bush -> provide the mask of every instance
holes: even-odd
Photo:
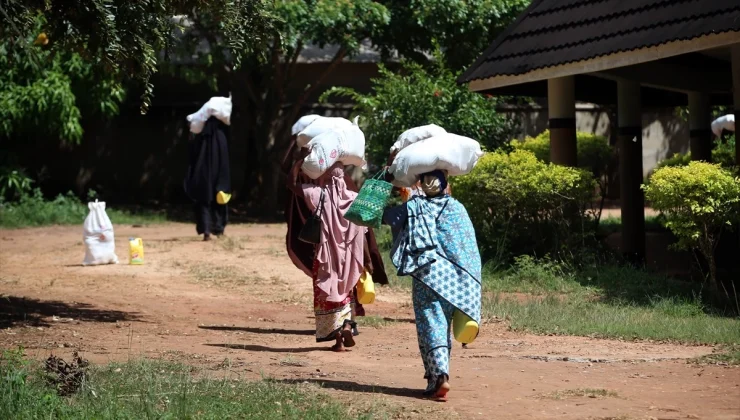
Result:
[[[478,241],[485,256],[501,262],[508,260],[514,255],[528,254],[562,256],[570,248],[579,246],[586,235],[587,217],[585,211],[592,201],[595,184],[590,173],[580,169],[548,164],[540,161],[532,152],[517,150],[510,153],[500,151],[487,154],[481,158],[474,171],[469,175],[452,179],[455,196],[465,205],[476,228]]]
[[[335,87],[323,94],[321,100],[325,101],[332,95],[348,96],[356,102],[356,111],[361,117],[360,122],[366,134],[368,155],[372,161],[380,163],[386,160],[390,147],[401,133],[410,128],[433,123],[443,127],[450,132],[476,139],[489,151],[508,146],[508,141],[513,135],[515,126],[511,118],[496,112],[496,107],[501,103],[501,99],[470,92],[467,87],[456,84],[456,74],[444,68],[439,56],[438,61],[429,71],[416,64],[404,63],[403,67],[398,73],[380,66],[380,77],[373,80],[373,92],[364,96],[351,89]]]
[[[609,145],[606,137],[585,132],[577,132],[577,158],[579,167],[591,171],[597,177],[601,177],[605,173],[613,155],[612,149]],[[527,137],[524,141],[512,140],[512,146],[517,149],[527,150],[535,154],[537,158],[547,163],[550,163],[550,130],[546,130],[536,137]]]
[[[612,167],[616,168],[616,165],[611,165],[614,160],[614,153],[612,149],[609,145],[606,137],[585,132],[577,132],[577,153],[578,167],[585,169],[591,172],[597,180],[599,184],[600,196],[605,197],[609,186],[608,181],[612,178],[609,172]],[[523,141],[515,140],[510,143],[516,149],[530,151],[539,159],[546,163],[550,163],[550,130],[546,130],[536,137],[527,137]]]
[[[79,198],[69,191],[66,195],[59,195],[52,200],[46,200],[38,187],[31,194],[23,194],[17,202],[4,203],[0,201],[0,227],[11,228],[42,226],[60,224],[77,224],[82,225],[89,211],[86,204],[82,203]],[[166,220],[163,216],[156,214],[145,214],[137,215],[124,211],[109,208],[105,210],[114,224],[128,223],[132,224],[159,222]],[[94,197],[95,193],[91,190],[90,195]]]
[[[724,168],[737,170],[737,164],[735,161],[735,148],[736,140],[735,136],[730,136],[725,143],[717,143],[712,151],[712,162],[719,165]],[[673,156],[662,161],[658,164],[657,169],[668,167],[674,167],[687,166],[691,161],[691,152],[684,154],[676,153]]]
[[[714,291],[718,291],[714,250],[722,230],[740,222],[740,178],[735,178],[728,170],[722,169],[720,165],[692,161],[686,166],[661,168],[653,174],[650,184],[644,187],[646,198],[656,210],[663,212],[666,217],[666,225],[678,238],[677,246],[684,249],[698,249],[709,265],[709,274],[710,286]]]

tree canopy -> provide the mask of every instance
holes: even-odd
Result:
[[[224,34],[225,46],[230,50],[234,66],[238,66],[243,55],[263,50],[260,44],[272,27],[272,19],[265,13],[262,0],[231,1],[227,0],[159,0],[137,1],[115,0],[83,0],[71,2],[42,0],[1,0],[0,5],[0,130],[0,137],[10,137],[24,133],[26,128],[58,135],[65,141],[78,142],[82,134],[80,119],[85,108],[100,112],[103,117],[116,114],[124,93],[123,84],[129,85],[140,94],[142,113],[148,109],[154,90],[151,78],[178,40],[174,35],[179,21],[172,16],[189,14],[201,10],[207,10],[218,20]]]

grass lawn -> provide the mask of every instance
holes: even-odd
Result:
[[[0,418],[9,419],[153,419],[301,419],[332,420],[388,418],[391,414],[378,409],[361,411],[336,401],[315,386],[284,384],[266,380],[251,382],[240,380],[207,378],[191,367],[166,362],[142,360],[90,368],[81,389],[69,397],[60,397],[53,386],[46,382],[40,363],[23,360],[19,352],[6,352],[0,360]]]
[[[55,225],[82,225],[89,212],[87,205],[83,203],[75,196],[70,193],[66,195],[60,195],[52,200],[47,200],[38,192],[24,197],[17,202],[7,203],[0,203],[0,228],[16,228]],[[164,214],[151,212],[135,213],[107,207],[106,211],[113,224],[143,224],[160,223],[166,221]]]
[[[644,339],[674,341],[683,343],[740,345],[740,317],[722,313],[703,302],[701,285],[679,281],[611,263],[595,264],[575,270],[557,262],[521,257],[510,268],[503,270],[484,269],[482,277],[483,289],[482,315],[484,319],[506,319],[512,329],[542,334],[561,334],[637,340]],[[383,250],[385,262],[392,288],[410,289],[411,281],[409,277],[400,278],[396,276],[387,250]],[[390,234],[385,227],[378,234],[379,245],[387,249],[390,245]],[[736,351],[717,356],[737,360]]]

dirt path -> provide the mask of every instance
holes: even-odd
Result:
[[[382,393],[405,406],[411,414],[431,404],[415,398],[424,385],[409,296],[385,287],[379,291],[379,302],[367,307],[368,314],[389,319],[390,325],[379,328],[361,327],[356,350],[339,356],[314,342],[309,280],[292,266],[283,247],[284,226],[229,226],[229,238],[209,243],[198,242],[190,225],[170,224],[146,228],[116,227],[119,259],[127,260],[127,236],[144,237],[146,266],[80,267],[83,253],[80,227],[69,227],[0,231],[0,348],[24,345],[30,356],[67,355],[77,349],[94,362],[118,361],[141,356],[176,360],[254,378],[265,374],[280,380],[321,383],[326,388],[350,397]],[[613,341],[574,337],[545,337],[509,332],[504,324],[487,324],[478,340],[465,351],[457,346],[453,349],[451,402],[434,406],[446,416],[457,414],[464,418],[536,419],[648,419],[740,419],[740,369],[687,364],[686,359],[710,353],[713,348]],[[604,397],[577,396],[577,389],[604,389],[614,394]]]

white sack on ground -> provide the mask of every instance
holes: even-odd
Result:
[[[410,145],[429,138],[445,134],[447,133],[445,129],[435,124],[431,124],[423,126],[417,127],[407,130],[400,135],[390,150],[391,153],[402,150],[406,147]]]
[[[456,176],[468,174],[475,166],[483,153],[479,143],[473,139],[449,133],[447,133],[414,143],[401,150],[395,158],[389,170],[394,177],[394,186],[410,188],[418,181],[421,174],[437,170],[447,170],[450,176]]]
[[[310,153],[306,158],[302,166],[302,171],[308,176],[313,179],[317,179],[337,162],[342,162],[344,166],[352,165],[361,167],[365,165],[365,139],[364,134],[359,127],[353,125],[347,128],[326,132],[316,137],[306,146],[310,149]]]
[[[358,116],[355,118],[354,122],[340,117],[320,117],[316,119],[298,134],[296,142],[299,147],[306,147],[312,140],[320,135],[330,131],[354,127],[357,127]]]
[[[292,126],[291,133],[292,137],[296,135],[305,129],[318,118],[323,118],[322,116],[314,114],[309,114],[311,115],[306,115],[298,119],[298,121]]]
[[[720,137],[723,130],[735,132],[735,119],[734,114],[729,114],[718,118],[711,123],[711,129],[715,136]]]
[[[99,202],[97,201],[88,203],[88,207],[90,211],[84,222],[83,229],[83,239],[85,247],[85,256],[82,265],[118,264],[118,258],[115,252],[115,247],[114,234],[112,224],[105,210],[105,202]]]
[[[230,126],[230,118],[232,111],[232,101],[231,97],[213,97],[195,113],[188,115],[186,118],[189,123],[191,132],[198,135],[203,129],[206,122],[210,117],[215,117],[225,124]]]

